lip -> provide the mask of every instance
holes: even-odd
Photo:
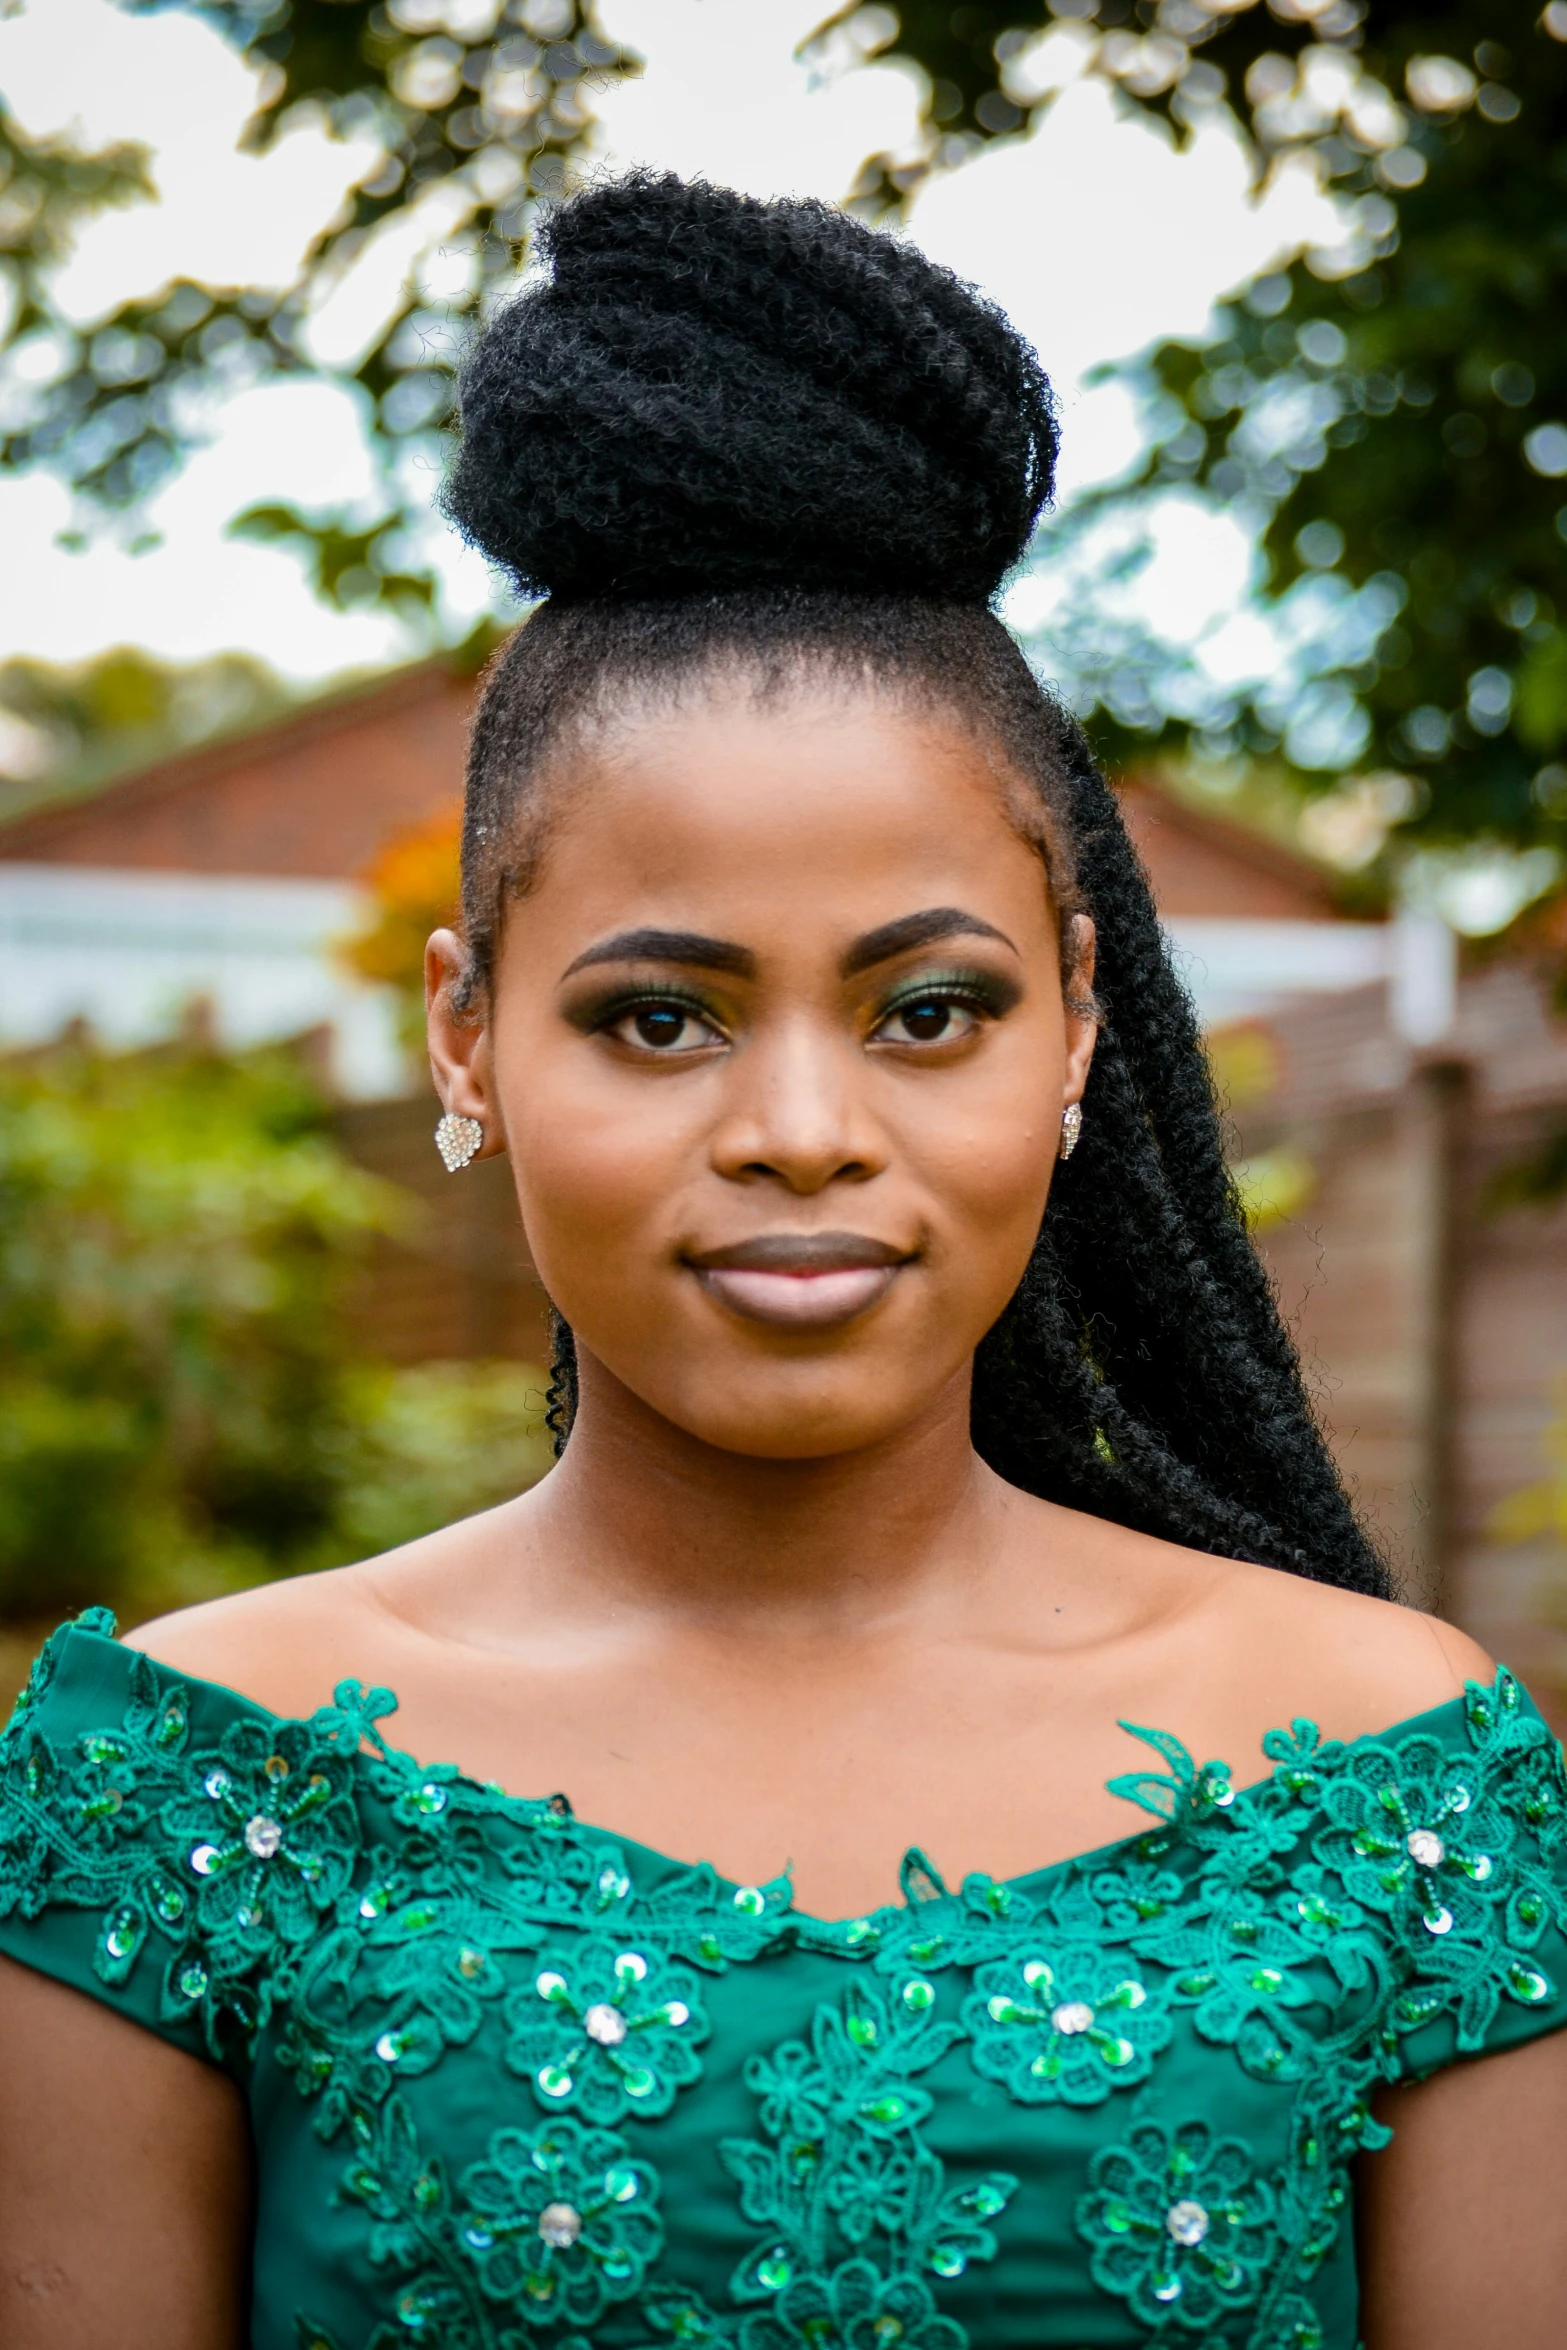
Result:
[[[886,1295],[911,1253],[860,1234],[830,1233],[772,1233],[688,1257],[687,1262],[710,1295],[743,1318],[780,1327],[820,1329],[842,1324],[864,1313]]]

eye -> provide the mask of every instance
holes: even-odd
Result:
[[[668,1057],[695,1051],[723,1041],[710,1020],[679,999],[649,1000],[623,1011],[606,1025],[606,1031],[623,1043]]]
[[[875,1033],[878,1040],[894,1044],[930,1044],[953,1043],[974,1033],[979,1025],[979,1015],[972,1003],[948,994],[933,992],[906,998],[887,1012]]]

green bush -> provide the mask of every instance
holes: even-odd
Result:
[[[367,1366],[351,1374],[347,1383],[350,1435],[342,1456],[342,1481],[331,1543],[341,1558],[372,1556],[481,1508],[491,1507],[535,1482],[550,1464],[550,1447],[543,1421],[545,1376],[536,1368],[504,1362],[436,1362],[397,1371]]]
[[[277,1048],[230,1056],[192,1042],[121,1056],[69,1039],[46,1051],[0,1061],[0,1617],[35,1618],[101,1600],[134,1615],[300,1568],[331,1564],[404,1539],[519,1489],[546,1466],[539,1374],[525,1366],[450,1364],[399,1372],[354,1357],[347,1290],[375,1237],[405,1228],[418,1206],[347,1159],[328,1134],[325,1103],[299,1056]]]

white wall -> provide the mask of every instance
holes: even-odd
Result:
[[[1386,924],[1176,916],[1165,924],[1179,968],[1207,1026],[1249,1016],[1293,995],[1350,989],[1385,979],[1391,986],[1390,1012],[1395,1029],[1411,1046],[1430,1046],[1449,1034],[1456,1008],[1456,937],[1445,922],[1426,912],[1407,908]]]
[[[83,1018],[107,1044],[133,1047],[167,1035],[193,996],[210,1000],[219,1037],[237,1047],[289,1036],[325,1023],[334,1031],[334,1079],[351,1098],[371,1098],[403,1092],[406,1081],[391,991],[359,982],[339,966],[332,947],[363,923],[366,900],[358,887],[334,882],[129,871],[76,866],[0,862],[0,1045],[44,1042],[71,1020]]]
[[[0,1046],[42,1042],[79,1017],[111,1045],[135,1046],[167,1034],[193,996],[209,999],[221,1039],[238,1047],[329,1024],[335,1036],[335,1080],[351,1098],[375,1098],[403,1092],[407,1080],[391,991],[356,981],[336,960],[334,945],[363,924],[366,897],[352,884],[0,862]],[[1438,1042],[1452,1022],[1454,975],[1453,934],[1430,915],[1407,913],[1388,924],[1178,917],[1167,925],[1178,963],[1206,1024],[1245,1017],[1291,996],[1391,981],[1394,1021],[1409,1043]]]

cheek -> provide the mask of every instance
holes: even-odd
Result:
[[[948,1243],[971,1268],[990,1261],[993,1267],[985,1286],[1001,1277],[1009,1295],[1036,1237],[1048,1193],[1059,1121],[1060,1080],[1036,1065],[1012,1066],[966,1098],[958,1092],[920,1118],[917,1131],[905,1133],[909,1163],[926,1192]]]
[[[549,1050],[498,1057],[497,1074],[506,1114],[508,1143],[525,1230],[539,1275],[561,1303],[571,1290],[626,1282],[636,1263],[659,1251],[699,1159],[711,1108],[696,1098],[701,1087],[654,1082],[638,1087],[629,1103],[624,1078],[615,1083],[577,1048],[560,1055]]]

